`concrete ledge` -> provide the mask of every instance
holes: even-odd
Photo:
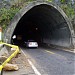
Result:
[[[41,46],[47,47],[60,50],[63,50],[67,52],[75,53],[75,49],[71,48],[63,47],[55,45],[48,44],[44,43],[45,44],[41,44]]]

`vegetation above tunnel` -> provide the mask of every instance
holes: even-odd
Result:
[[[3,29],[4,31],[7,25],[8,26],[11,20],[18,11],[24,6],[28,3],[32,1],[36,1],[34,0],[26,0],[28,1],[22,0],[17,0],[13,1],[11,0],[7,1],[3,0],[4,1],[0,2],[1,6],[0,7],[1,8],[0,11],[0,17],[1,15],[0,20],[0,25]],[[61,1],[57,0],[59,1],[55,0],[48,0],[46,1],[54,2],[60,6],[64,11],[73,23],[74,23],[74,17],[75,19],[74,15],[75,13],[74,12],[75,10],[74,5],[75,7],[75,2],[70,1],[72,0],[65,1],[67,0],[59,0]],[[73,1],[74,1],[75,0],[73,0]]]

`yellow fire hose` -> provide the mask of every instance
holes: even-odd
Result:
[[[1,44],[2,44],[16,49],[15,52],[10,55],[0,66],[0,75],[1,75],[1,72],[3,68],[12,58],[16,56],[16,55],[19,51],[19,47],[14,45],[9,44],[1,42],[0,43]]]

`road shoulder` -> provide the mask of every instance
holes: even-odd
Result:
[[[19,66],[19,70],[17,71],[4,71],[3,74],[6,75],[15,75],[13,74],[18,75],[35,75],[34,71],[29,63],[27,59],[23,53],[22,50],[20,54],[19,53],[17,57],[12,59],[12,64],[17,64]]]

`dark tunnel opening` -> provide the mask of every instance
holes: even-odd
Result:
[[[25,13],[22,17],[17,24],[17,25],[14,31],[12,36],[15,35],[16,35],[17,38],[13,41],[15,42],[13,43],[20,44],[22,43],[23,45],[23,42],[30,39],[34,39],[35,40],[40,44],[40,43],[49,44],[57,45],[67,47],[71,46],[71,33],[67,23],[63,16],[60,14],[60,12],[53,7],[49,5],[43,4],[35,6]],[[12,40],[11,41],[12,43]]]

